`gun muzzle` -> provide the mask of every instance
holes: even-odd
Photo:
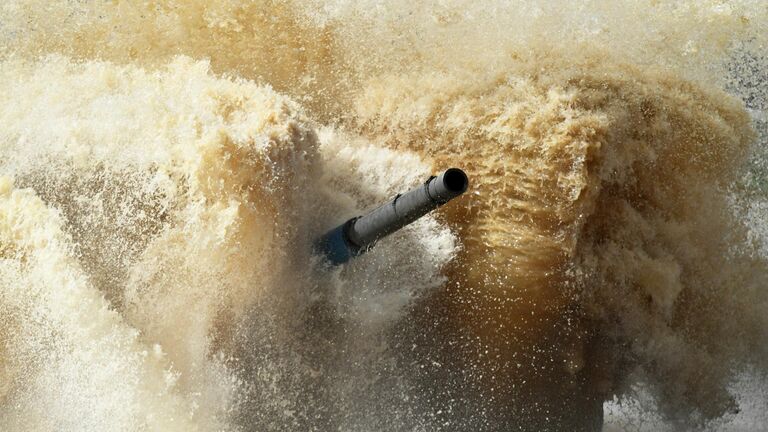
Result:
[[[378,240],[400,229],[465,192],[469,183],[467,175],[459,168],[450,168],[438,176],[430,177],[424,184],[396,197],[365,215],[351,219],[328,232],[317,240],[314,245],[314,252],[322,255],[333,265],[340,265],[372,248]]]

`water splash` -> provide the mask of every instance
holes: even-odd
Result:
[[[764,395],[750,390],[766,370],[766,317],[762,150],[764,134],[766,11],[758,2],[544,1],[515,3],[444,1],[428,6],[412,2],[162,1],[144,3],[16,0],[0,8],[0,106],[3,194],[1,232],[0,425],[9,430],[466,430],[588,430],[601,422],[603,401],[610,401],[607,426],[630,431],[633,417],[658,416],[650,428],[737,428],[749,422],[735,409],[766,404]],[[451,164],[466,166],[477,185],[465,202],[414,226],[342,270],[321,272],[308,254],[310,239],[326,228],[423,179],[428,172]]]

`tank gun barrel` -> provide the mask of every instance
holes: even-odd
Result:
[[[378,240],[400,229],[462,194],[467,190],[469,183],[467,175],[461,169],[451,168],[437,176],[430,177],[424,184],[396,197],[365,215],[353,218],[329,231],[315,242],[314,251],[323,256],[333,265],[340,265],[372,248]]]

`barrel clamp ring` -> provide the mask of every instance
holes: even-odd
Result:
[[[445,204],[431,195],[429,190],[429,186],[432,181],[438,177],[433,175],[432,174],[424,183],[424,187],[426,195],[432,202],[437,204],[440,205]]]

